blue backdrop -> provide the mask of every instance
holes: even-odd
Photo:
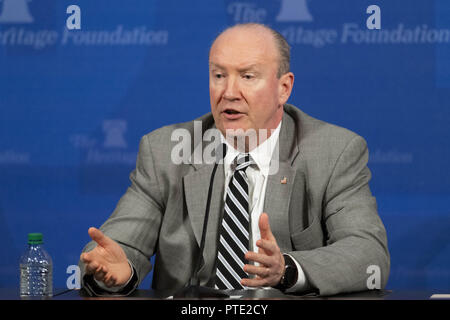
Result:
[[[293,93],[289,101],[314,117],[351,129],[367,139],[371,157],[369,166],[373,174],[371,188],[378,201],[379,213],[387,228],[392,267],[388,288],[450,290],[450,173],[448,169],[450,128],[450,1],[442,0],[369,0],[269,0],[265,1],[227,0],[133,0],[129,1],[107,0],[40,0],[1,0],[0,5],[0,241],[0,287],[18,286],[19,276],[18,260],[26,245],[28,232],[43,232],[47,249],[53,257],[55,287],[66,287],[66,267],[78,263],[80,251],[88,241],[87,228],[98,226],[107,219],[129,184],[128,175],[134,167],[140,136],[164,125],[193,119],[209,111],[208,52],[211,42],[224,27],[240,22],[260,22],[270,25],[285,35],[292,47],[292,69],[296,77]],[[381,30],[368,30],[366,7],[376,3],[381,9]],[[81,30],[68,30],[66,8],[75,3],[81,8]],[[151,281],[150,275],[141,287],[148,287]]]

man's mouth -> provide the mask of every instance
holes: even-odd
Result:
[[[224,117],[229,120],[236,120],[242,117],[244,114],[234,109],[226,109],[222,112],[224,116]]]
[[[241,113],[237,111],[232,109],[226,109],[224,112],[228,114],[236,114]]]

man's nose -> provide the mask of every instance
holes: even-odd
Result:
[[[225,91],[223,95],[223,98],[232,101],[240,99],[241,96],[238,81],[239,80],[234,77],[229,76],[227,80]]]

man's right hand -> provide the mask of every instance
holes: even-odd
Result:
[[[107,287],[111,287],[123,285],[128,281],[131,276],[132,272],[125,253],[118,243],[106,236],[99,230],[91,226],[88,231],[89,235],[98,245],[92,250],[86,253],[81,254],[80,259],[86,264],[86,273],[94,276],[96,280],[104,283]]]

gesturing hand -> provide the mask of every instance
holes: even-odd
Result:
[[[125,284],[131,276],[131,269],[125,253],[118,243],[106,236],[98,229],[92,227],[88,229],[89,236],[98,244],[95,248],[89,252],[81,254],[80,258],[86,265],[86,274],[93,274],[97,281],[101,281],[108,287],[119,286]]]
[[[284,272],[285,264],[283,256],[278,246],[275,238],[271,231],[269,223],[269,219],[267,213],[262,213],[259,220],[259,226],[261,237],[262,238],[255,243],[258,247],[258,253],[250,251],[246,253],[245,258],[250,261],[258,262],[261,265],[257,266],[248,264],[244,265],[244,271],[250,274],[256,275],[256,277],[252,279],[242,279],[240,283],[244,286],[253,287],[270,286],[274,286],[278,284]]]

